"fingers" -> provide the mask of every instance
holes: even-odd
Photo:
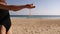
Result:
[[[35,6],[32,7],[35,8]]]

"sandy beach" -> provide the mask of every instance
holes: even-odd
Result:
[[[60,34],[60,19],[45,19],[33,18],[11,18],[12,23],[12,27],[13,31],[12,30],[13,34]]]

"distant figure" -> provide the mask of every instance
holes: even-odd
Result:
[[[32,5],[34,4],[28,4],[19,6],[11,5],[6,5],[8,4],[4,1],[6,0],[0,0],[0,34],[12,34],[11,31],[12,33],[11,28],[11,22],[9,12],[9,10],[16,11],[26,8],[31,9],[36,7]]]

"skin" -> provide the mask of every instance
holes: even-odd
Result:
[[[2,25],[0,25],[0,34],[1,34],[1,31]]]
[[[4,5],[0,4],[1,7],[0,8],[1,9],[9,10],[16,11],[26,8],[31,9],[36,7],[32,5],[34,4],[32,4],[22,5],[18,6],[12,5]]]
[[[21,10],[25,8],[30,9],[34,8],[36,7],[32,5],[34,4],[29,4],[17,6],[15,5],[6,5],[8,4],[4,1],[6,0],[0,0],[0,2],[4,2],[1,4],[0,5],[0,9],[9,10],[16,11]],[[1,29],[0,34],[6,34],[6,30],[4,26],[2,24],[2,28],[0,25],[0,31]],[[9,32],[8,30],[7,34],[12,34],[12,27],[10,27]]]

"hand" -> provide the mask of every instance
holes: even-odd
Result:
[[[28,4],[27,3],[26,8],[31,9],[36,7],[32,5],[34,4]]]

